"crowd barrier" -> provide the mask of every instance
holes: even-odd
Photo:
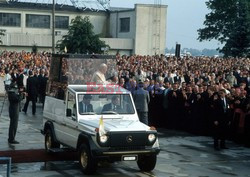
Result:
[[[7,165],[7,169],[6,176],[9,177],[10,177],[11,169],[11,157],[0,157],[0,163],[8,164]]]

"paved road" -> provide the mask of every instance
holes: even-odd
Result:
[[[229,149],[221,151],[214,151],[212,147],[212,139],[209,137],[196,136],[182,132],[172,131],[161,129],[159,130],[160,138],[160,145],[162,150],[158,157],[157,165],[154,171],[150,173],[144,173],[139,171],[135,162],[126,163],[122,162],[111,164],[100,164],[98,171],[94,176],[119,177],[151,177],[155,176],[160,177],[214,177],[228,177],[233,176],[250,177],[250,149],[236,144],[232,142],[228,142]],[[21,142],[20,144],[11,146],[7,144],[7,135],[9,123],[7,108],[7,104],[5,104],[0,120],[0,157],[1,155],[1,151],[11,150],[38,149],[44,148],[44,138],[40,133],[42,122],[42,114],[41,105],[38,106],[36,117],[32,115],[30,106],[26,115],[20,112],[20,120],[16,139]],[[84,176],[79,169],[77,161],[65,161],[55,162],[50,162],[24,163],[12,164],[11,171],[12,171],[11,176],[16,177],[77,177]],[[7,166],[0,164],[0,176],[5,176]]]

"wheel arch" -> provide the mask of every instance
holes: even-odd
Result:
[[[85,144],[90,148],[91,154],[92,152],[92,150],[97,149],[98,149],[98,148],[95,143],[94,143],[92,138],[91,135],[85,132],[81,132],[78,137],[77,145],[77,149],[78,151],[81,145],[82,144],[84,143]]]
[[[79,149],[81,145],[81,144],[85,144],[90,148],[91,148],[90,145],[89,140],[90,142],[90,137],[87,135],[83,133],[80,133],[78,137],[77,146],[77,150],[79,150]]]
[[[55,141],[58,142],[55,134],[53,122],[49,121],[47,121],[44,126],[44,132],[46,135],[46,131],[49,130],[50,130]]]

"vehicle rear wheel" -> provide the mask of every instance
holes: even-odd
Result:
[[[154,155],[140,155],[138,158],[137,164],[140,170],[143,171],[148,172],[152,171],[155,167],[157,159],[157,158],[156,154],[152,154]]]
[[[48,129],[47,131],[46,129],[45,138],[45,149],[47,153],[51,153],[50,149],[55,148],[59,148],[60,146],[60,144],[56,142],[55,141],[53,137],[52,133],[50,129]]]
[[[84,174],[89,175],[94,174],[96,172],[97,168],[97,163],[96,161],[92,156],[90,152],[90,151],[89,147],[85,144],[83,144],[80,146],[79,153],[79,162],[81,169],[82,170]]]

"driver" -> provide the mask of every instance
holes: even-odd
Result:
[[[112,111],[116,112],[120,110],[121,110],[120,101],[120,100],[119,96],[113,96],[111,100],[111,103],[105,104],[103,107],[102,112],[107,111]]]
[[[93,106],[90,102],[92,98],[92,96],[90,95],[84,95],[83,99],[80,103],[79,101],[79,113],[82,114],[80,113],[90,112],[94,112],[93,107]]]

